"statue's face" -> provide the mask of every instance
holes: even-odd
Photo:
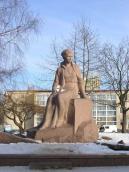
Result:
[[[72,57],[68,56],[67,56],[63,58],[65,63],[69,64],[70,63],[72,62]]]

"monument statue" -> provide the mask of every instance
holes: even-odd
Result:
[[[47,103],[45,113],[45,117],[44,121],[39,130],[36,131],[35,138],[37,140],[41,140],[43,143],[44,141],[51,142],[71,142],[93,142],[97,140],[98,136],[98,131],[97,126],[95,122],[92,117],[92,102],[90,98],[85,96],[84,88],[83,84],[84,82],[81,76],[81,74],[80,70],[78,66],[72,62],[73,53],[71,49],[66,49],[60,54],[63,58],[63,60],[60,64],[56,71],[55,77],[52,88],[52,93],[49,97]]]
[[[78,66],[72,62],[73,54],[72,50],[70,49],[66,49],[62,51],[61,55],[63,58],[63,62],[61,62],[59,67],[57,68],[56,72],[55,77],[52,88],[52,93],[48,99],[45,114],[45,121],[40,129],[60,127],[66,123],[67,123],[67,116],[70,100],[76,98],[80,95],[81,98],[85,98],[85,94],[83,85],[83,81],[81,75],[80,70]],[[59,88],[58,92],[57,89],[57,88]]]

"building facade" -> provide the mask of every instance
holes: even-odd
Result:
[[[47,90],[43,91],[35,91],[34,94],[34,104],[41,107],[43,111],[37,111],[34,117],[34,127],[39,125],[43,119],[44,117],[45,109],[47,101],[48,98],[51,93],[51,91]]]
[[[115,94],[111,94],[107,92],[97,92],[92,96],[93,102],[93,116],[96,121],[96,122],[98,126],[105,125],[115,125],[117,124],[117,120],[116,115],[117,117],[116,110],[116,106],[115,108],[116,100],[116,96]]]
[[[91,98],[93,101],[93,109],[92,111],[93,117],[95,120],[98,126],[98,128],[103,125],[117,125],[117,129],[121,129],[122,116],[121,112],[120,107],[116,107],[116,103],[118,102],[118,99],[116,95],[112,90],[112,92],[105,90],[97,90],[90,94]],[[15,99],[25,99],[25,97],[27,101],[29,101],[34,104],[35,108],[35,113],[33,117],[29,120],[25,121],[24,126],[25,124],[25,129],[28,129],[36,126],[40,124],[44,117],[45,109],[47,101],[48,98],[51,93],[51,91],[49,90],[25,90],[23,91],[11,91],[11,93]],[[5,119],[4,122],[13,126],[13,129],[17,129],[13,122],[8,119]],[[129,113],[128,111],[127,118],[127,127],[129,130]],[[129,104],[126,105],[129,106]]]

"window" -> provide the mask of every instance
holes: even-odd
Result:
[[[42,122],[43,118],[43,114],[37,113],[36,112],[35,117],[34,126],[37,126]]]
[[[106,110],[106,105],[98,105],[97,108],[97,110]]]
[[[107,122],[107,125],[116,125],[116,121],[110,121],[112,122]]]
[[[97,111],[97,116],[106,116],[106,111]]]
[[[114,112],[116,108],[114,107],[116,106],[113,106],[107,105],[107,110],[114,110]]]
[[[110,121],[116,121],[116,117],[107,117],[107,120]]]
[[[102,125],[108,125],[106,124],[111,125],[116,124],[116,108],[115,106],[111,106],[111,105],[115,105],[116,103],[116,95],[114,94],[108,94],[104,93],[102,94],[102,93],[100,94],[92,95],[92,99],[94,100],[93,107],[93,117],[95,117],[97,124],[97,125],[101,126]]]
[[[97,96],[97,100],[105,100],[106,98],[106,96],[102,94],[98,95]]]
[[[100,126],[105,125],[107,123],[105,122],[101,122],[97,121],[97,125]]]
[[[110,100],[116,100],[116,95],[114,94],[109,94],[108,96],[107,94],[107,99]]]
[[[20,96],[21,98],[25,98],[26,95],[25,94],[21,94]]]
[[[97,121],[105,121],[106,119],[106,117],[97,117]]]
[[[94,103],[93,104],[93,110],[96,110],[96,105],[98,104]]]
[[[107,116],[116,116],[116,111],[107,111]]]
[[[37,94],[36,97],[36,104],[42,106],[46,106],[47,101],[48,97],[48,95],[42,94]]]

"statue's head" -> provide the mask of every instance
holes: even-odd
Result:
[[[70,49],[66,49],[62,51],[61,54],[61,55],[63,58],[68,57],[73,57],[73,51]]]
[[[73,51],[70,49],[66,49],[62,51],[61,55],[66,63],[70,63],[72,60],[73,55]]]

